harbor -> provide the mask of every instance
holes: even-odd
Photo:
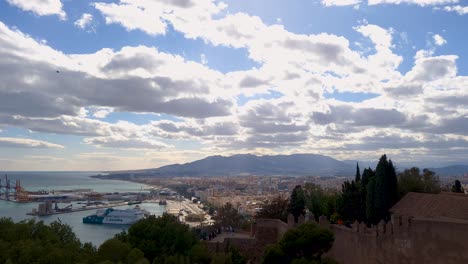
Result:
[[[55,208],[52,207],[53,202],[49,201],[42,203],[40,203],[37,209],[34,209],[26,215],[39,216],[45,216],[63,214],[67,213],[71,213],[83,211],[94,210],[105,208],[121,206],[136,204],[131,202],[120,202],[105,204],[100,204],[87,206],[83,206],[79,208],[72,208],[69,204],[69,207],[62,208],[58,208],[58,203],[55,203]]]

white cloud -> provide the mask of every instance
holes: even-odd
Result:
[[[114,111],[113,108],[107,107],[99,107],[94,111],[93,115],[94,117],[99,118],[101,119],[106,117],[108,115]]]
[[[39,140],[22,138],[0,137],[0,147],[5,148],[63,148],[65,147],[61,145],[48,142]]]
[[[77,28],[78,27],[82,29],[84,29],[88,26],[91,25],[92,20],[93,22],[93,17],[92,15],[88,13],[83,13],[85,14],[82,14],[81,18],[75,21],[74,24]]]
[[[211,18],[212,15],[217,13],[225,7],[223,3],[216,4],[210,0],[186,1],[150,0],[120,0],[119,3],[104,3],[100,2],[94,3],[95,8],[101,12],[105,16],[106,24],[116,23],[120,24],[128,30],[132,30],[139,29],[151,35],[156,35],[165,34],[168,20],[176,27],[180,24],[195,26]]]
[[[129,138],[121,136],[112,136],[110,137],[101,137],[85,138],[84,141],[85,143],[90,144],[101,147],[113,148],[130,149],[143,149],[158,150],[167,149],[171,147],[167,144],[151,139],[145,138],[139,137],[141,138]]]
[[[457,0],[368,0],[368,5],[389,4],[412,4],[421,6],[440,5],[447,4],[456,3],[459,1]]]
[[[323,0],[321,1],[322,5],[327,6],[342,6],[357,5],[361,3],[361,0]]]
[[[201,64],[205,65],[209,62],[208,61],[205,54],[201,54],[200,56],[200,60]]]
[[[39,0],[41,1],[33,0],[6,0],[10,4],[16,6],[25,11],[30,11],[40,16],[54,15],[58,15],[60,19],[65,20],[66,18],[66,14],[63,10],[63,6],[60,0]]]
[[[468,6],[464,6],[457,5],[453,6],[446,6],[442,9],[448,12],[455,12],[459,14],[459,15],[463,15],[468,14]]]
[[[187,38],[203,39],[208,44],[245,49],[258,66],[251,69],[222,73],[203,65],[203,55],[200,63],[144,46],[123,47],[119,50],[104,49],[88,54],[67,54],[54,49],[0,23],[0,79],[5,85],[0,87],[0,124],[47,133],[67,134],[83,136],[85,144],[105,148],[118,148],[133,154],[140,154],[155,149],[170,151],[202,146],[204,155],[245,151],[257,153],[276,153],[320,151],[325,154],[337,155],[341,153],[363,155],[374,154],[390,147],[392,142],[382,142],[377,135],[387,135],[396,141],[391,153],[416,152],[430,153],[429,147],[442,139],[433,137],[438,134],[448,137],[466,137],[466,128],[462,125],[468,112],[463,103],[468,83],[466,76],[457,76],[456,55],[434,56],[433,51],[419,51],[414,58],[414,67],[406,74],[400,73],[398,69],[403,59],[395,50],[394,30],[363,22],[354,28],[361,36],[362,49],[355,50],[346,37],[326,33],[312,34],[298,34],[290,32],[280,25],[267,25],[258,17],[242,13],[224,14],[222,5],[211,1],[125,0],[115,4],[96,3],[96,7],[110,23],[118,23],[128,30],[138,29],[152,35],[163,34],[168,23]],[[112,123],[85,117],[103,118],[111,111],[118,117],[119,112],[149,113],[170,118],[139,125],[124,121]],[[362,93],[376,93],[375,98],[350,103],[327,97],[335,92]],[[102,154],[101,159],[112,165],[134,167],[129,160],[148,166],[150,158],[108,157]],[[126,17],[122,10],[135,8],[141,13],[137,21]],[[451,150],[451,144],[441,144],[439,154]],[[157,158],[173,162],[176,158],[167,153]],[[429,143],[420,148],[416,146],[418,141]],[[163,22],[159,26],[152,23],[156,18]],[[371,147],[364,146],[367,139]]]
[[[0,111],[14,115],[42,117],[56,117],[62,115],[79,115],[84,106],[92,106],[111,107],[118,111],[165,113],[181,116],[203,117],[228,115],[234,99],[233,94],[223,92],[222,74],[198,63],[187,61],[181,57],[161,52],[154,48],[146,47],[125,47],[116,52],[105,48],[93,54],[70,55],[64,54],[34,40],[18,31],[13,31],[0,22],[0,54],[3,58],[0,63],[0,78],[10,86],[0,86]],[[133,87],[133,97],[128,97],[129,87]],[[14,91],[7,87],[15,87]],[[9,74],[13,70],[15,74]]]
[[[440,46],[441,46],[447,43],[447,42],[441,35],[437,34],[436,33],[433,37],[434,43],[435,45]]]

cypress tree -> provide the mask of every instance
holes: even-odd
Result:
[[[389,160],[388,168],[387,169],[388,185],[388,195],[389,195],[388,199],[389,203],[387,206],[387,210],[389,210],[398,200],[398,182],[396,173],[395,168],[391,160]]]
[[[376,224],[376,220],[375,199],[375,177],[371,177],[366,187],[366,211],[367,223],[370,224]]]
[[[374,199],[376,221],[378,221],[385,218],[388,205],[390,204],[389,197],[389,190],[388,185],[389,183],[387,175],[388,171],[388,166],[389,166],[386,155],[382,155],[376,168],[375,175]]]
[[[356,170],[355,181],[356,183],[360,182],[361,178],[360,170],[359,165],[357,162]]]
[[[453,192],[460,193],[464,193],[463,187],[461,186],[461,182],[459,180],[455,180],[454,185],[452,187],[451,191]]]
[[[374,171],[370,168],[364,168],[360,184],[361,205],[362,207],[361,211],[362,213],[362,220],[368,220],[367,215],[367,201],[366,203],[367,197],[367,187],[369,182],[375,175]],[[374,202],[372,200],[372,206]]]
[[[296,222],[298,218],[301,214],[305,216],[305,198],[303,190],[301,186],[302,185],[297,185],[292,191],[287,211],[292,214],[295,218]]]

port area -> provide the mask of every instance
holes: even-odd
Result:
[[[39,208],[35,210],[34,208],[32,212],[27,213],[27,215],[38,216],[45,216],[61,214],[77,212],[82,211],[93,210],[112,207],[130,205],[135,204],[135,202],[121,202],[107,203],[83,206],[79,208],[73,208],[69,207],[61,208],[57,208],[57,203],[55,203],[55,208],[51,208],[53,203],[54,202],[48,201],[47,202],[39,204]]]
[[[196,227],[212,225],[214,223],[210,215],[206,213],[203,209],[203,204],[198,203],[194,203],[188,199],[178,199],[174,200],[166,200],[166,213],[173,215],[179,218],[179,221],[184,223],[192,227]]]

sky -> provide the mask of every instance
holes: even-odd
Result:
[[[247,153],[266,155],[305,153],[323,154],[342,160],[376,161],[384,152],[396,163],[427,167],[468,163],[468,7],[467,0],[304,0],[282,1],[264,0],[234,1],[194,0],[98,0],[94,2],[65,0],[0,0],[0,170],[115,170],[153,168],[168,164],[188,162],[208,156]]]

